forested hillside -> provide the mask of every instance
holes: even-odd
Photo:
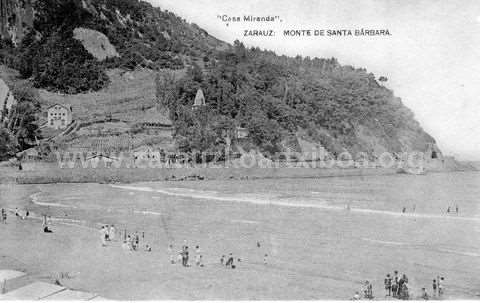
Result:
[[[11,18],[12,12],[27,11],[25,2],[36,11],[32,26],[24,25],[22,40],[3,31],[0,46],[0,60],[10,67],[18,70],[21,78],[28,79],[34,87],[71,94],[100,90],[110,83],[106,70],[113,68],[129,70],[141,67],[159,71],[157,82],[157,100],[168,109],[176,129],[176,139],[180,150],[221,150],[224,144],[222,132],[237,125],[250,130],[250,137],[246,145],[266,151],[275,152],[283,149],[286,141],[301,134],[304,139],[320,144],[330,152],[337,153],[345,150],[373,154],[386,151],[424,150],[427,142],[434,142],[433,138],[424,132],[411,111],[366,69],[343,66],[334,58],[328,59],[280,56],[270,51],[246,47],[237,40],[232,46],[216,39],[194,24],[190,24],[172,13],[138,0],[49,0],[26,1],[2,0],[3,7],[10,8],[10,18],[2,19],[2,30],[19,23]],[[73,33],[78,28],[95,30],[105,35],[119,54],[101,60],[88,51]],[[196,111],[192,111],[192,102],[199,87],[204,91],[207,107]],[[169,70],[186,69],[185,77],[173,78]],[[8,8],[3,14],[9,15]]]

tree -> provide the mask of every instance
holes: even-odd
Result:
[[[38,138],[40,138],[40,134],[36,120],[36,116],[40,109],[40,105],[35,96],[32,89],[26,85],[13,88],[12,93],[17,102],[12,108],[10,118],[8,125],[8,130],[16,139],[21,150],[31,147]]]
[[[0,127],[0,161],[8,160],[8,159],[13,157],[15,154],[17,150],[17,146],[16,141],[13,135],[6,129],[2,127]]]
[[[173,106],[176,100],[177,95],[176,94],[176,81],[175,74],[170,71],[166,71],[162,73],[157,73],[155,81],[156,85],[156,98],[157,102],[162,108],[169,109]]]

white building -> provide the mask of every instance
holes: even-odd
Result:
[[[56,104],[48,108],[47,113],[48,111],[47,120],[47,126],[51,128],[58,129],[65,129],[72,121],[72,110],[71,106],[66,106],[58,104]]]
[[[202,89],[198,89],[195,97],[194,102],[193,108],[202,107],[200,106],[205,106],[205,98]]]

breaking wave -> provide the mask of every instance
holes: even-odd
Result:
[[[46,201],[51,201],[44,198],[40,197],[42,194],[42,192],[38,192],[31,195],[30,196],[32,203],[41,206],[45,206],[49,207],[50,206],[54,207],[67,208],[76,208],[76,207],[72,205],[68,205],[54,202],[48,202]],[[66,200],[71,199],[73,198],[71,197],[67,197]]]
[[[110,185],[114,188],[137,191],[148,192],[173,196],[227,202],[240,202],[261,205],[271,205],[284,207],[305,208],[311,208],[365,214],[373,214],[398,217],[421,219],[457,220],[480,222],[480,217],[448,216],[440,214],[416,213],[404,213],[386,210],[381,210],[361,208],[352,208],[347,210],[344,206],[330,205],[327,201],[316,199],[314,203],[310,201],[304,201],[297,199],[282,200],[277,197],[249,197],[242,193],[242,196],[234,194],[227,196],[220,194],[216,192],[177,188],[171,189],[170,188],[156,189],[148,187],[125,185]]]

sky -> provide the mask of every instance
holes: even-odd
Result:
[[[480,0],[451,1],[447,0],[357,0],[259,0],[148,0],[155,6],[171,11],[190,22],[195,23],[215,37],[230,43],[237,39],[249,46],[256,46],[290,56],[335,57],[342,64],[366,69],[378,76],[386,76],[388,80],[385,85],[394,91],[413,112],[423,128],[435,138],[445,155],[452,155],[462,160],[480,160]],[[388,29],[390,36],[335,36],[288,37],[283,35],[284,30],[310,29],[314,30],[361,29]],[[243,18],[244,15],[265,16],[280,16],[276,22],[227,22],[223,22],[217,15]],[[275,37],[244,36],[244,30],[270,29],[275,32]]]

